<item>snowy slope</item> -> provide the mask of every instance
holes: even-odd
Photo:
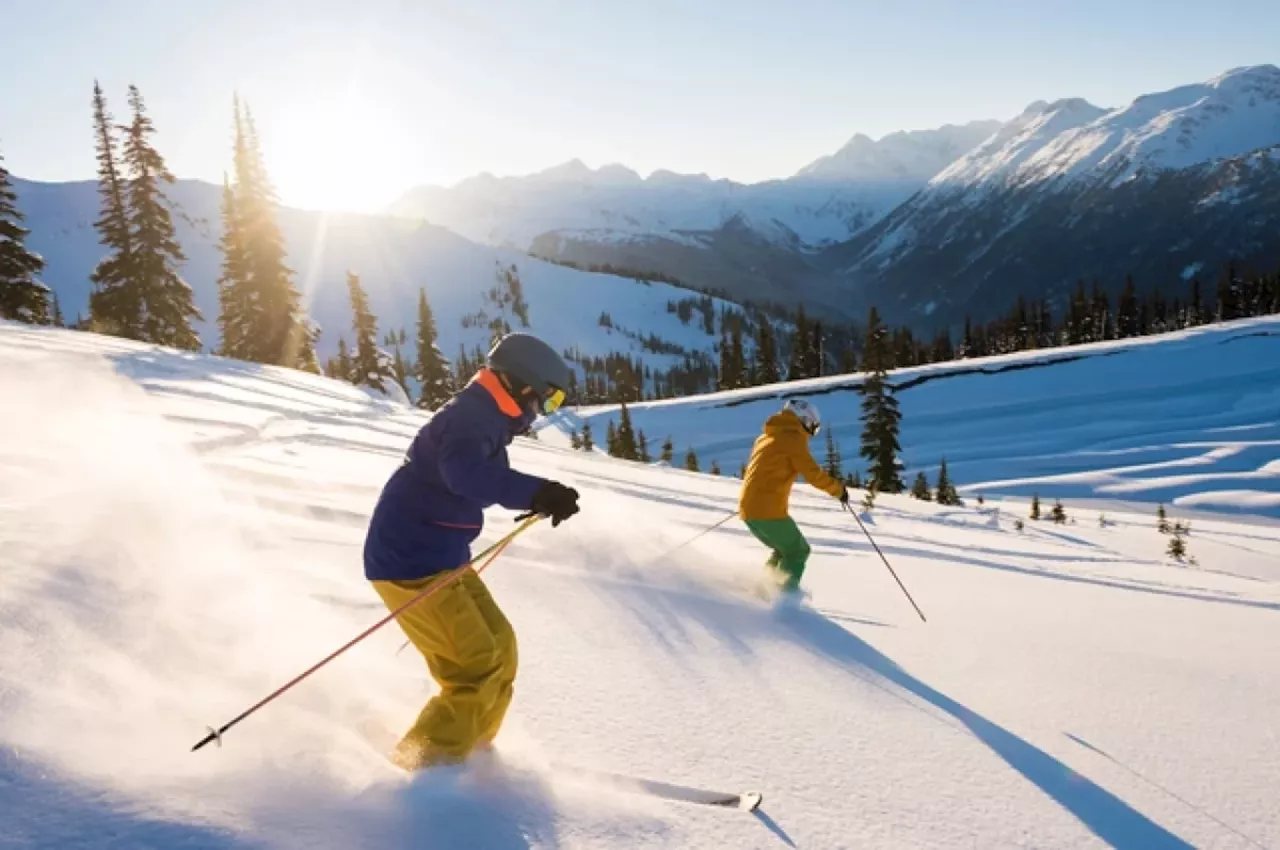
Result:
[[[385,613],[361,576],[360,547],[370,506],[423,416],[368,399],[350,387],[292,372],[167,352],[84,334],[0,325],[0,397],[7,401],[0,428],[0,809],[5,846],[160,848],[685,848],[1045,847],[1254,848],[1280,844],[1280,673],[1272,651],[1280,637],[1280,529],[1198,521],[1189,543],[1201,566],[1170,565],[1148,516],[1113,515],[1117,525],[1012,528],[1010,517],[883,497],[868,526],[929,619],[920,623],[855,526],[826,500],[798,494],[795,513],[816,548],[806,578],[812,610],[773,613],[735,587],[756,571],[761,550],[735,521],[675,552],[671,550],[733,509],[735,482],[629,464],[520,441],[514,462],[579,487],[585,510],[563,527],[534,527],[485,574],[520,635],[522,670],[498,760],[410,782],[387,767],[360,730],[372,721],[403,729],[432,689],[394,627],[381,630],[228,733],[222,747],[189,752],[207,725],[221,724],[374,623]],[[650,800],[546,769],[550,759],[646,779],[766,793],[757,815]],[[486,540],[513,526],[495,511]]]
[[[382,332],[403,327],[409,333],[411,357],[419,288],[425,288],[436,318],[442,352],[453,359],[461,346],[485,345],[489,335],[486,327],[463,328],[461,319],[486,308],[483,295],[494,284],[496,263],[518,266],[533,330],[589,355],[629,352],[656,368],[669,368],[680,357],[644,352],[636,341],[598,325],[601,312],[609,312],[624,329],[643,335],[653,334],[691,351],[710,352],[718,339],[703,332],[695,321],[686,326],[666,309],[668,301],[692,298],[698,294],[662,283],[649,284],[610,275],[592,274],[533,259],[519,252],[479,245],[439,227],[382,216],[313,213],[284,208],[279,214],[297,287],[304,292],[312,315],[324,329],[319,346],[322,359],[335,351],[340,334],[352,342],[351,315],[346,283],[347,270],[359,273]],[[45,184],[18,180],[15,187],[31,233],[27,244],[49,263],[43,278],[58,294],[68,319],[87,314],[91,272],[104,253],[92,224],[98,213],[96,183]],[[182,213],[175,217],[179,239],[188,258],[181,272],[195,290],[197,305],[205,318],[198,326],[207,349],[217,346],[217,279],[220,269],[220,189],[197,181],[181,181],[169,191]],[[735,309],[724,301],[716,307]]]
[[[964,496],[1062,499],[1070,505],[1115,505],[1152,512],[1159,501],[1186,509],[1280,517],[1280,318],[1270,317],[1208,326],[1161,336],[968,360],[897,370],[892,376],[904,417],[901,437],[907,484],[923,469],[932,482],[942,457]],[[828,378],[629,407],[636,428],[643,429],[651,446],[673,435],[678,461],[691,446],[706,470],[714,460],[728,476],[739,472],[764,421],[788,396],[805,396],[818,404],[848,468],[866,469],[859,455],[861,416],[860,375]],[[598,435],[617,413],[610,409],[582,410]],[[825,436],[812,444],[816,456],[825,454]]]

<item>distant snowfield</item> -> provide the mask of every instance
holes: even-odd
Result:
[[[964,497],[1060,498],[1079,507],[1113,508],[1115,503],[1146,504],[1153,513],[1158,502],[1190,509],[1280,517],[1280,316],[1205,326],[1173,334],[901,369],[893,374],[903,417],[901,441],[909,481],[922,468],[932,481],[943,456]],[[834,377],[726,393],[629,406],[635,424],[656,448],[668,434],[674,436],[677,461],[693,446],[704,470],[715,460],[727,476],[740,470],[766,417],[781,406],[783,396],[805,396],[817,403],[848,467],[865,471],[866,462],[857,455],[861,433],[859,376]],[[603,434],[613,409],[583,409],[596,434]],[[822,436],[812,446],[818,456],[826,450]]]
[[[812,610],[773,612],[745,591],[763,555],[736,520],[682,548],[675,548],[734,509],[737,482],[558,450],[550,439],[518,442],[515,463],[580,488],[584,512],[558,529],[536,525],[484,574],[520,635],[522,669],[499,757],[453,773],[408,779],[389,767],[362,730],[405,728],[433,688],[392,624],[229,732],[223,746],[189,752],[196,741],[385,615],[362,575],[359,553],[370,508],[424,416],[326,379],[67,332],[0,325],[0,846],[219,848],[746,848],[989,847],[1254,848],[1280,845],[1280,528],[1199,518],[1187,543],[1199,566],[1171,564],[1149,513],[1109,512],[1113,525],[1012,523],[1026,506],[952,509],[884,496],[867,525],[929,619],[921,623],[855,524],[829,500],[798,487],[795,513],[815,548],[808,575]],[[1261,380],[1265,338],[1202,334],[1185,343],[1222,356],[1199,372],[1191,356],[1170,367],[1167,406],[1115,409],[1102,377],[1127,385],[1128,354],[1084,383],[1037,384],[1035,369],[1003,388],[1037,392],[1036,437],[1000,432],[997,397],[940,380],[903,394],[908,424],[951,403],[949,450],[973,442],[971,461],[1005,439],[1012,454],[1040,451],[1052,430],[1086,431],[1142,414],[1163,445],[1191,440],[1174,432],[1244,426],[1204,396],[1176,397],[1211,370],[1218,385]],[[765,793],[756,815],[649,799],[567,780],[545,766],[552,760],[664,782]],[[1241,395],[1233,401],[1263,434],[1266,403]],[[1112,467],[1112,458],[1071,454],[1070,470]],[[494,511],[486,541],[512,527],[509,513]],[[724,411],[685,418],[733,428]],[[1230,440],[1265,439],[1241,429]]]

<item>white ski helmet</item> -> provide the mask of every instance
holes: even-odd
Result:
[[[812,436],[818,434],[821,428],[821,418],[819,410],[813,403],[804,399],[796,398],[788,400],[784,406],[784,409],[792,411],[800,420],[806,431]]]

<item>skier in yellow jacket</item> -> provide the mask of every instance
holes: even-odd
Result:
[[[739,514],[755,537],[772,551],[768,564],[771,575],[788,599],[798,597],[800,583],[810,551],[809,545],[789,513],[789,497],[796,478],[802,476],[812,486],[847,504],[850,495],[844,483],[826,474],[809,452],[808,442],[821,431],[821,419],[817,407],[804,399],[792,399],[766,421],[762,435],[755,441],[740,496]]]

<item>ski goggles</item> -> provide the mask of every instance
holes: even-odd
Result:
[[[563,404],[566,398],[566,394],[563,390],[552,387],[550,392],[542,396],[541,401],[541,406],[543,413],[549,415],[557,411]]]

